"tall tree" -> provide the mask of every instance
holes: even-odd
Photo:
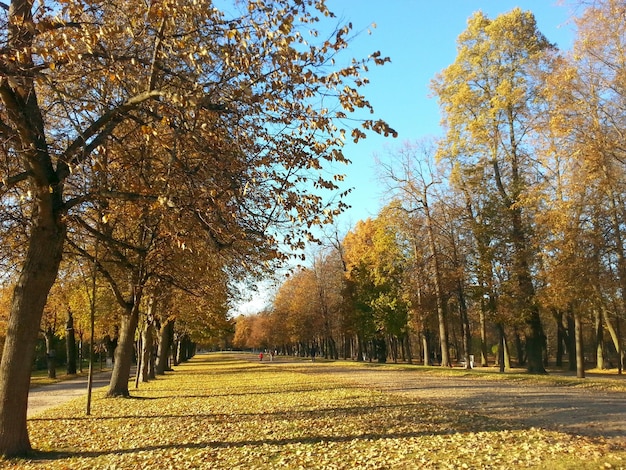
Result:
[[[466,165],[477,166],[490,175],[502,211],[506,216],[508,231],[506,242],[511,244],[511,270],[513,295],[516,300],[516,309],[524,321],[529,372],[545,373],[542,354],[546,339],[544,334],[535,293],[532,271],[533,259],[532,242],[530,238],[529,211],[525,209],[533,150],[529,141],[533,128],[537,99],[541,86],[540,73],[550,69],[552,46],[538,29],[533,15],[518,8],[491,20],[479,11],[470,18],[466,31],[459,36],[456,60],[433,81],[433,89],[440,102],[446,132],[441,153]]]
[[[347,263],[347,275],[354,288],[355,311],[359,312],[364,322],[361,328],[361,341],[370,341],[375,355],[379,362],[386,362],[388,337],[396,339],[403,337],[406,332],[408,317],[408,306],[401,287],[405,266],[405,254],[403,248],[399,245],[395,230],[382,213],[378,218],[359,222],[353,230],[348,233],[344,239],[345,255]]]
[[[437,309],[441,361],[441,365],[447,367],[451,365],[448,332],[448,293],[444,283],[444,273],[442,247],[439,236],[438,224],[433,207],[433,194],[435,187],[441,183],[436,171],[434,159],[435,149],[429,142],[425,141],[417,145],[407,144],[394,155],[392,163],[386,164],[381,164],[382,176],[394,194],[398,195],[402,210],[409,214],[419,211],[424,215],[421,221],[425,224],[426,234],[426,242],[430,252],[429,257]]]

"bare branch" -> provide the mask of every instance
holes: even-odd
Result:
[[[65,179],[70,173],[70,165],[75,165],[81,162],[102,142],[110,135],[118,124],[123,121],[126,113],[141,104],[149,100],[159,98],[165,94],[161,91],[154,90],[142,93],[131,98],[124,103],[108,111],[93,123],[71,143],[61,157],[57,173],[59,180]]]
[[[30,172],[22,172],[22,173],[0,180],[0,188],[9,188],[15,185],[20,182],[25,180],[30,176]]]

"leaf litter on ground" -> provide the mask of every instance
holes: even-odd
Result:
[[[251,356],[224,353],[198,355],[172,372],[134,390],[130,399],[109,399],[100,391],[94,396],[91,416],[84,415],[85,399],[77,399],[29,419],[29,435],[35,452],[27,459],[0,460],[0,467],[12,469],[287,469],[488,468],[626,468],[626,451],[613,448],[603,440],[532,428],[526,428],[475,413],[358,386],[321,374],[308,375],[304,364],[296,370],[267,367],[249,360]]]

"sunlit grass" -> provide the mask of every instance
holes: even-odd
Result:
[[[296,369],[268,367],[241,355],[212,354],[198,356],[169,374],[139,388],[131,399],[105,399],[101,391],[93,400],[91,416],[84,416],[84,399],[79,399],[29,419],[31,442],[37,451],[31,459],[0,462],[4,468],[36,469],[167,469],[201,468],[214,469],[332,468],[337,469],[362,468],[599,468],[606,464],[621,469],[625,464],[626,453],[612,449],[605,441],[534,429],[525,429],[513,424],[464,411],[344,383],[320,372],[333,363],[293,364]],[[305,373],[308,366],[318,368],[315,375]]]

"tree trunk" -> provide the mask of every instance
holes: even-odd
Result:
[[[403,338],[403,347],[405,348],[405,352],[406,362],[409,364],[413,364],[410,335],[406,333]]]
[[[568,333],[568,343],[567,347],[568,351],[569,371],[576,371],[576,346],[575,327],[576,323],[572,311],[570,310],[567,315]]]
[[[576,354],[576,370],[578,378],[584,378],[585,376],[584,354],[583,341],[582,323],[579,312],[574,312],[575,330]]]
[[[481,367],[487,367],[488,365],[487,335],[486,318],[484,308],[481,307],[479,312],[480,332],[480,336],[481,344],[480,342],[481,362]]]
[[[174,325],[175,323],[173,319],[167,319],[161,326],[158,335],[158,347],[156,367],[156,375],[164,375],[166,371],[171,370],[169,363],[169,359],[172,349],[172,345],[174,333]]]
[[[458,290],[459,310],[462,326],[462,340],[464,353],[465,367],[467,369],[471,369],[473,365],[470,360],[471,350],[471,331],[467,306],[463,286],[461,281],[458,281]]]
[[[508,341],[505,333],[503,332],[502,340],[503,342],[503,352],[504,366],[505,368],[510,370],[512,366],[511,363],[511,358]]]
[[[618,374],[621,374],[623,367],[623,355],[621,347],[621,338],[619,330],[619,316],[617,319],[617,329],[613,324],[610,318],[607,310],[603,307],[603,315],[606,325],[615,347],[617,353],[618,369]]]
[[[56,379],[56,359],[55,340],[55,336],[53,328],[49,326],[47,327],[44,335],[46,347],[46,352],[47,374],[48,378],[52,379]]]
[[[47,297],[57,275],[65,238],[65,228],[61,221],[48,213],[48,218],[44,217],[43,207],[39,209],[38,218],[31,230],[29,245],[20,276],[14,289],[0,369],[0,455],[9,457],[23,455],[31,450],[26,421],[29,385],[34,353],[39,327]],[[40,202],[40,207],[46,205]]]
[[[424,329],[422,334],[423,360],[423,365],[433,365],[431,359],[430,335],[429,329]]]
[[[77,374],[77,352],[75,335],[73,315],[71,309],[68,308],[68,317],[66,325],[66,347],[67,365],[66,370],[68,375]]]
[[[499,371],[504,374],[505,371],[505,345],[506,347],[504,328],[502,324],[498,322],[497,326],[498,336],[498,359]]]
[[[127,309],[121,318],[121,325],[117,347],[115,349],[115,358],[109,388],[107,392],[107,397],[130,397],[128,385],[131,369],[134,350],[135,334],[138,325],[139,313],[139,296],[137,296],[133,306]]]
[[[535,297],[535,291],[528,259],[529,244],[527,240],[522,219],[521,209],[513,205],[508,205],[511,218],[511,236],[514,248],[513,257],[513,274],[517,282],[519,307],[526,326],[525,330],[527,369],[529,373],[546,374],[543,358],[543,352],[546,339]]]
[[[566,339],[566,334],[564,330],[563,321],[563,314],[561,310],[554,310],[553,315],[556,321],[557,331],[556,365],[558,367],[562,367],[563,364],[564,346]]]
[[[364,361],[364,355],[363,340],[362,336],[358,335],[356,336],[357,346],[357,361],[360,362]]]
[[[140,357],[140,361],[138,361],[139,375],[139,382],[148,382],[151,378],[151,363],[153,355],[154,346],[153,341],[153,326],[151,321],[147,320],[142,331],[142,345]]]
[[[444,298],[444,293],[442,277],[437,246],[434,236],[433,224],[426,200],[426,191],[424,191],[424,210],[426,217],[428,237],[432,256],[434,275],[435,294],[437,307],[437,313],[439,328],[439,335],[441,351],[441,366],[446,367],[450,366],[448,333],[447,320],[447,304]]]
[[[596,368],[601,370],[604,369],[604,331],[601,312],[598,308],[594,308],[594,326],[596,350]]]
[[[172,353],[173,365],[175,366],[179,365],[180,343],[180,339],[176,334],[172,345]]]

